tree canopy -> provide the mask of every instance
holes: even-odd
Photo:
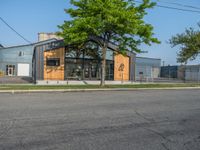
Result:
[[[142,51],[137,47],[142,43],[150,45],[153,43],[159,43],[158,39],[153,37],[153,26],[145,22],[143,19],[146,14],[146,9],[151,8],[156,4],[147,0],[143,0],[141,4],[137,6],[134,0],[70,0],[71,4],[75,7],[64,10],[66,13],[70,15],[72,19],[64,22],[64,24],[59,26],[60,30],[59,35],[63,37],[66,44],[78,44],[83,43],[88,40],[89,37],[95,37],[97,42],[102,49],[102,71],[105,72],[105,60],[106,50],[110,41],[118,45],[118,50],[125,51],[123,50],[128,50],[138,52]],[[102,78],[104,77],[104,73],[102,73]]]
[[[180,51],[177,55],[177,62],[183,63],[187,63],[188,60],[192,60],[196,59],[196,58],[200,53],[200,30],[196,30],[193,28],[188,28],[190,29],[186,29],[184,33],[178,34],[174,36],[170,39],[170,43],[172,47],[179,46],[180,46]],[[200,24],[198,24],[199,29],[200,28]]]
[[[70,0],[71,4],[75,6],[75,8],[70,8],[65,10],[72,18],[72,20],[67,21],[62,25],[58,27],[61,29],[60,35],[64,38],[66,43],[68,44],[85,42],[89,36],[97,36],[108,41],[111,40],[116,43],[122,48],[130,49],[131,50],[140,52],[137,46],[141,43],[149,44],[149,46],[152,41],[158,43],[158,40],[155,38],[153,38],[153,27],[149,24],[148,24],[143,21],[143,17],[147,14],[145,10],[148,8],[151,8],[156,4],[149,1],[151,0],[143,0],[143,3],[137,7],[133,0]]]

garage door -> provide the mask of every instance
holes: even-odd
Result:
[[[17,75],[20,76],[29,76],[29,68],[30,68],[29,64],[18,64],[18,68]]]

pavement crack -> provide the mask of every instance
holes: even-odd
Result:
[[[161,143],[162,147],[166,150],[170,150],[166,145],[165,143]]]
[[[173,143],[173,141],[168,138],[161,133],[155,130],[151,129],[147,127],[141,127],[144,129],[151,132],[160,137],[165,141],[168,143],[171,142],[169,143]],[[149,125],[153,123],[156,123],[156,121],[152,118],[147,117],[144,115],[135,110],[134,110],[136,115],[148,122]],[[166,150],[170,150],[165,143],[161,143],[162,147]]]
[[[165,141],[167,142],[165,143],[162,142],[161,144],[162,146],[165,150],[171,150],[167,147],[166,143],[173,143],[175,142],[169,139],[159,132],[155,130],[143,127],[144,129],[151,132],[160,137]]]
[[[152,118],[149,118],[135,110],[134,109],[135,114],[141,118],[142,118],[147,121],[151,123],[154,123],[156,121]]]
[[[184,142],[183,144],[186,149],[189,150],[188,146],[189,147],[191,147],[193,144],[193,146],[199,144],[200,144],[200,136],[196,136],[198,137],[195,137],[189,140]]]
[[[175,142],[171,140],[165,136],[161,133],[155,130],[148,128],[143,127],[144,129],[149,131],[159,136],[164,140],[168,142],[174,143],[172,142]]]

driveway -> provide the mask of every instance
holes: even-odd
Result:
[[[0,150],[200,150],[200,90],[139,90],[137,91],[132,91],[84,92],[48,93],[14,94],[0,94]]]

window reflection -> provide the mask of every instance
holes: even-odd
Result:
[[[65,60],[65,79],[72,79],[79,80],[84,79],[95,80],[99,80],[101,77],[101,49],[98,45],[97,43],[90,41],[83,47],[85,48],[81,48],[77,46],[73,46],[69,47],[66,49]],[[113,50],[109,49],[107,50],[106,59],[106,80],[113,80],[114,78],[114,71]]]

